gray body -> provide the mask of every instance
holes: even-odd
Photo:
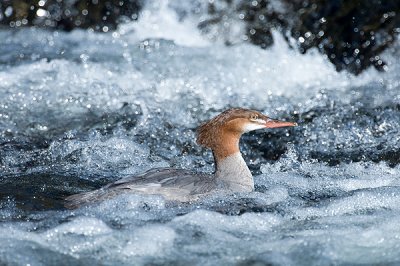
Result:
[[[69,208],[74,208],[91,203],[108,199],[120,194],[126,193],[130,193],[154,195],[161,195],[167,200],[185,202],[193,201],[199,199],[200,197],[216,191],[226,190],[232,192],[246,192],[254,190],[254,185],[252,175],[240,153],[235,153],[218,162],[215,174],[205,174],[195,173],[182,169],[164,168],[152,169],[140,175],[124,178],[109,184],[97,190],[74,195],[67,197],[65,206]]]

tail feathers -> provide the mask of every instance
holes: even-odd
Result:
[[[76,194],[66,197],[65,200],[64,206],[69,209],[74,209],[85,205],[103,200],[108,197],[112,194],[111,192],[106,189],[102,189]]]

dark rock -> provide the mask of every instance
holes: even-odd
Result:
[[[400,32],[400,3],[395,0],[376,0],[366,1],[358,0],[350,1],[338,0],[334,1],[322,0],[310,0],[306,1],[287,1],[296,17],[295,22],[291,28],[291,35],[298,40],[302,53],[313,47],[316,47],[328,56],[329,60],[334,64],[339,71],[345,69],[357,74],[369,66],[372,65],[379,70],[385,70],[385,64],[379,56],[380,53],[387,48],[394,42],[396,34]]]
[[[89,1],[83,0],[71,1],[49,0],[45,1],[33,0],[28,1],[16,0],[11,1],[5,0],[0,0],[0,24],[7,25],[12,27],[29,26],[37,26],[49,28],[54,28],[69,31],[75,28],[90,28],[98,31],[102,31],[106,32],[115,28],[122,17],[126,17],[130,19],[137,19],[140,10],[143,4],[141,0],[106,0],[108,1],[94,0]]]
[[[230,16],[233,20],[237,17],[245,23],[245,39],[265,49],[274,43],[271,30],[275,29],[281,31],[288,43],[290,37],[294,38],[299,50],[304,53],[311,48],[315,47],[321,52],[327,55],[328,59],[335,65],[338,71],[347,70],[357,75],[363,70],[372,65],[379,70],[385,70],[386,66],[379,55],[395,41],[396,36],[400,31],[400,2],[393,0],[379,0],[365,1],[359,0],[351,1],[337,0],[333,1],[327,0],[309,0],[305,1],[297,0],[285,0],[277,1],[267,0],[241,1],[222,0],[218,1],[210,1],[208,11],[210,18],[198,24],[202,30],[209,25],[220,23],[227,23],[225,17]]]

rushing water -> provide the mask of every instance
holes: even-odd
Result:
[[[196,15],[182,19],[167,5],[159,8],[149,5],[137,22],[123,25],[115,32],[101,34],[76,30],[70,33],[41,31],[37,29],[4,30],[0,32],[0,264],[21,265],[100,264],[104,265],[139,264],[242,264],[297,265],[374,264],[397,265],[400,261],[400,70],[398,45],[383,55],[389,64],[388,72],[379,73],[371,69],[356,77],[345,73],[337,73],[325,57],[314,51],[302,55],[288,47],[277,33],[275,46],[267,50],[241,43],[228,47],[211,42],[192,25]],[[256,192],[213,197],[190,205],[170,204],[158,196],[123,195],[107,201],[71,211],[63,209],[62,200],[67,195],[100,187],[106,183],[156,167],[169,166],[206,171],[213,171],[211,153],[195,145],[195,127],[222,110],[234,106],[253,108],[275,117],[293,120],[300,124],[298,128],[269,130],[248,134],[242,138],[241,148],[255,178]]]

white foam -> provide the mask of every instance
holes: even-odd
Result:
[[[93,236],[103,234],[107,234],[111,232],[111,229],[102,221],[98,219],[89,217],[78,217],[72,221],[58,226],[43,233],[44,236],[49,240],[65,235],[72,234],[87,236]]]
[[[139,21],[136,23],[128,23],[120,25],[118,31],[121,35],[134,34],[139,40],[143,40],[151,38],[158,38],[168,40],[172,40],[179,45],[195,47],[198,46],[203,47],[211,44],[199,34],[193,21],[187,20],[183,21],[179,21],[177,14],[168,7],[170,1],[147,1],[146,4],[145,9],[141,12]]]
[[[169,227],[156,225],[157,226],[148,226],[139,228],[133,232],[133,236],[123,249],[122,253],[127,256],[131,256],[135,257],[140,256],[153,256],[158,257],[165,256],[172,249],[176,235],[175,231]]]
[[[280,223],[282,221],[277,216],[266,213],[254,214],[256,213],[246,213],[241,216],[228,216],[214,212],[203,210],[196,210],[184,216],[175,218],[173,222],[181,226],[181,224],[187,224],[200,226],[211,234],[217,234],[213,231],[231,232],[237,232],[241,230],[241,228],[246,228],[246,233],[256,233],[260,230],[270,230],[274,226]]]

